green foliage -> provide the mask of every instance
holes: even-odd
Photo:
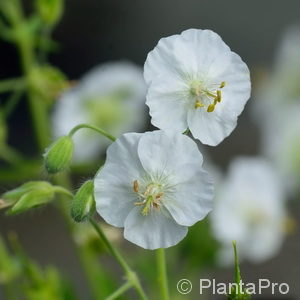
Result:
[[[234,281],[236,284],[236,286],[232,288],[232,289],[227,299],[230,300],[249,300],[251,299],[251,295],[247,294],[248,293],[244,290],[246,289],[242,289],[241,282],[242,282],[240,269],[238,259],[237,248],[235,240],[233,243],[234,254],[235,262],[235,268]]]

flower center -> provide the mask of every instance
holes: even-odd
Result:
[[[151,210],[154,209],[160,209],[161,204],[161,200],[163,196],[163,189],[161,184],[156,183],[152,182],[145,186],[140,188],[139,182],[136,179],[133,183],[133,190],[138,196],[139,201],[134,203],[134,205],[143,207],[141,212],[144,216],[148,215]]]
[[[190,93],[194,99],[195,101],[195,109],[200,108],[206,108],[208,113],[209,112],[213,112],[217,103],[221,102],[222,98],[222,94],[221,91],[225,86],[225,81],[223,81],[219,84],[213,84],[211,88],[210,89],[203,86],[203,83],[199,81],[193,81],[190,85]]]

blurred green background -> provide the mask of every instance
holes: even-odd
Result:
[[[154,0],[150,1],[136,0],[66,0],[63,18],[54,32],[54,37],[61,46],[58,52],[50,55],[50,61],[66,73],[70,79],[77,79],[95,65],[111,60],[128,59],[142,66],[148,52],[153,48],[161,37],[168,36],[190,28],[211,29],[220,34],[233,51],[239,54],[248,65],[252,75],[254,89],[259,84],[259,80],[265,69],[272,66],[277,45],[284,31],[288,26],[300,23],[300,2],[296,0],[250,1],[232,0],[228,1],[206,0]],[[0,211],[0,233],[4,236],[11,231],[16,231],[29,256],[43,265],[51,264],[57,266],[75,285],[79,299],[87,299],[87,284],[75,254],[73,245],[63,221],[55,209],[49,207],[15,217],[5,217]],[[242,264],[243,281],[255,282],[260,278],[269,278],[276,282],[287,282],[290,286],[291,291],[288,299],[300,299],[300,269],[299,265],[300,241],[299,232],[296,227],[296,233],[287,237],[280,255],[260,265]],[[231,158],[237,155],[251,155],[257,153],[259,146],[259,133],[256,126],[250,119],[248,105],[240,119],[238,127],[222,144],[215,148],[204,147],[217,165],[225,170]],[[178,261],[174,262],[177,272],[173,274],[170,289],[175,290],[177,281],[182,278],[191,278],[194,282],[195,290],[188,296],[178,295],[178,299],[198,299],[197,278],[215,278],[219,281],[229,282],[233,276],[232,269],[209,268],[204,271],[193,268],[192,276],[185,263],[191,256],[198,257],[187,245]],[[24,100],[10,119],[10,127],[9,143],[33,158],[38,154],[32,134],[27,104]],[[16,51],[13,46],[0,41],[0,78],[14,77],[20,74]],[[139,257],[144,252],[121,239],[123,248]],[[291,202],[290,207],[291,215],[300,222],[299,203]],[[4,192],[15,185],[2,177],[0,189]],[[104,255],[104,264],[118,275],[119,269]],[[145,257],[141,256],[139,260],[153,259],[153,254],[149,251]],[[197,225],[192,230],[193,238],[197,239]],[[80,176],[75,181],[81,183],[85,177]],[[32,1],[26,1],[26,5],[29,10]],[[41,166],[41,176],[47,180]]]

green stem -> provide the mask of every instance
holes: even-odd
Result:
[[[32,70],[36,65],[34,57],[34,46],[32,41],[32,37],[27,35],[18,35],[16,42],[19,52],[21,61],[22,69],[26,78],[28,83],[28,87],[27,91],[29,104],[32,117],[37,140],[40,150],[44,151],[49,142],[50,132],[48,121],[48,115],[47,106],[45,102],[41,99],[37,95],[32,86],[30,82],[30,75]],[[21,31],[20,27],[22,26],[22,21],[21,19],[17,25],[17,30]]]
[[[112,294],[105,299],[106,300],[113,300],[119,297],[120,296],[132,287],[132,283],[129,281],[126,282]]]
[[[54,186],[54,191],[66,196],[71,197],[69,198],[73,198],[74,195],[68,190],[60,186]]]
[[[11,96],[7,99],[7,103],[3,110],[3,114],[6,119],[8,119],[18,104],[19,100],[20,100],[23,93],[23,90],[18,90],[16,91],[10,95]]]
[[[17,91],[22,89],[25,87],[25,83],[24,79],[20,78],[14,78],[10,79],[2,80],[0,82],[0,93],[4,93],[13,91]]]
[[[91,217],[89,221],[94,228],[103,242],[110,252],[118,262],[120,264],[127,276],[127,280],[131,282],[134,288],[135,288],[141,299],[146,300],[147,300],[147,297],[143,289],[137,276],[134,271],[133,271],[119,252],[109,241],[100,227]]]
[[[166,261],[165,256],[165,252],[163,248],[159,248],[161,249],[156,250],[157,261],[158,275],[158,281],[160,289],[161,297],[162,300],[169,300],[168,282],[167,278]]]
[[[108,133],[102,129],[92,125],[88,124],[80,124],[76,126],[69,132],[69,136],[71,137],[79,130],[84,128],[93,130],[97,132],[106,137],[112,141],[115,141],[116,139],[116,138]]]

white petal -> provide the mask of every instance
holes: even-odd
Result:
[[[190,109],[188,112],[188,126],[194,138],[199,139],[202,143],[207,145],[214,146],[218,145],[221,141],[231,133],[237,124],[237,119],[232,119],[229,114],[227,115],[217,114],[217,106],[215,111],[211,113],[207,113],[206,111],[202,111],[198,109]]]
[[[161,129],[175,131],[180,133],[184,132],[187,128],[187,110],[189,106],[185,98],[184,92],[187,88],[184,82],[179,80],[175,77],[170,77],[166,78],[162,77],[158,77],[157,79],[154,79],[148,91],[146,104],[147,104],[150,110],[150,114],[152,118],[151,123],[155,126]]]
[[[149,174],[170,175],[172,178],[174,184],[192,177],[202,166],[203,158],[196,144],[192,139],[185,135],[158,130],[159,131],[147,132],[140,139],[138,147],[138,153],[142,166]]]
[[[192,226],[192,225],[206,217],[208,213],[212,210],[213,202],[213,185],[211,180],[207,173],[204,170],[200,169],[198,171],[194,176],[194,177],[176,185],[173,195],[170,197],[164,198],[163,204],[168,210],[176,222],[181,225],[186,226]]]
[[[146,216],[142,216],[140,208],[136,207],[130,213],[127,218],[125,222],[124,237],[131,242],[137,244],[137,245],[146,249],[151,249],[166,248],[175,245],[183,239],[186,235],[188,230],[186,227],[178,225],[172,218],[167,216],[159,211],[154,210]]]
[[[196,71],[197,66],[192,58],[194,54],[188,49],[186,44],[182,42],[180,35],[174,35],[169,37],[161,39],[158,43],[156,47],[149,53],[145,62],[144,69],[144,77],[147,84],[149,84],[159,75],[167,75],[179,77],[183,77],[192,70]]]
[[[107,151],[107,159],[105,165],[97,174],[94,181],[95,189],[95,198],[97,211],[107,223],[119,227],[124,227],[124,222],[131,209],[134,207],[134,203],[136,200],[136,195],[133,191],[133,181],[144,175],[144,171],[137,154],[137,147],[141,134],[133,133],[129,133],[125,134],[110,146]]]

